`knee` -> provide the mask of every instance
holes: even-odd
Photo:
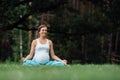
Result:
[[[52,65],[57,66],[64,66],[64,63],[63,63],[59,61],[55,61]]]

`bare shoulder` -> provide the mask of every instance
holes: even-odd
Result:
[[[32,45],[36,45],[37,41],[37,39],[35,39],[32,41]]]
[[[48,39],[51,46],[53,44],[52,40]]]

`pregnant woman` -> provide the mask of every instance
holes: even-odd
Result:
[[[23,64],[24,65],[28,66],[31,65],[36,66],[40,65],[44,65],[59,66],[63,66],[67,64],[67,60],[63,60],[59,58],[59,57],[55,55],[53,47],[53,45],[52,41],[47,38],[47,26],[45,25],[41,25],[38,27],[38,31],[39,37],[38,38],[32,41],[30,53],[24,58],[22,58]],[[54,60],[55,61],[50,61],[50,55]]]

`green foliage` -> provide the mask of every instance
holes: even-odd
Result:
[[[10,34],[12,33],[9,31],[5,31],[7,32],[1,32],[0,35],[1,36],[0,43],[0,62],[2,62],[6,60],[7,59],[12,60],[12,58],[11,58],[13,54],[12,51],[11,45],[12,41],[12,36]]]
[[[13,32],[12,38],[13,42],[12,47],[14,53],[14,57],[15,61],[19,61],[20,59],[20,30],[16,29],[15,29],[11,32]],[[29,54],[29,49],[30,45],[28,45],[28,32],[24,31],[22,31],[22,45],[23,53],[22,51],[23,55],[23,56]],[[14,35],[15,34],[17,35]]]

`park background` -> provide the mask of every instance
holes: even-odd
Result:
[[[0,0],[0,38],[1,36],[0,43],[0,63],[8,61],[13,62],[20,62],[22,57],[27,56],[25,55],[29,54],[31,42],[32,40],[37,38],[37,29],[40,23],[41,24],[46,24],[48,27],[48,38],[49,38],[53,41],[54,45],[55,52],[60,58],[69,60],[68,61],[68,63],[93,64],[101,64],[110,63],[119,64],[120,62],[120,8],[120,0]]]

